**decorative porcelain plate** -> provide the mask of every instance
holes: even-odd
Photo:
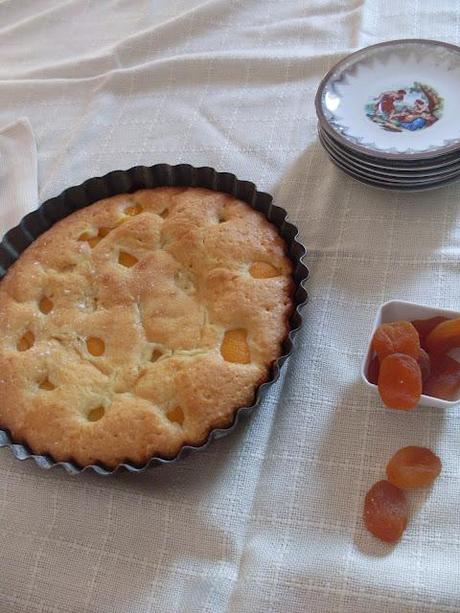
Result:
[[[389,175],[384,176],[364,170],[356,165],[351,164],[343,160],[338,154],[331,150],[325,142],[322,142],[324,147],[332,161],[340,168],[356,178],[366,179],[379,184],[383,187],[391,186],[396,187],[411,187],[420,188],[441,185],[445,185],[445,181],[450,180],[454,180],[460,177],[460,171],[434,178],[402,178]]]
[[[371,46],[352,54],[332,68],[322,81],[318,90],[315,103],[321,128],[344,147],[352,151],[381,159],[407,161],[435,158],[460,151],[460,47],[437,41],[414,39],[392,41]]]
[[[430,172],[437,173],[460,164],[460,151],[447,155],[435,157],[430,159],[414,160],[410,162],[406,160],[398,160],[372,157],[344,147],[338,140],[331,137],[332,136],[320,127],[319,128],[322,137],[336,149],[357,161],[364,164],[369,167],[391,170],[405,171],[410,173],[425,172]]]
[[[423,184],[407,185],[392,183],[384,183],[380,181],[376,181],[368,177],[355,172],[348,167],[344,166],[336,161],[333,161],[335,165],[346,174],[350,176],[359,182],[376,189],[404,192],[419,192],[437,189],[443,187],[450,185],[458,180],[458,176],[443,180]]]
[[[370,175],[374,175],[382,177],[390,177],[402,180],[408,179],[413,180],[423,179],[432,181],[460,174],[460,160],[457,159],[455,163],[434,168],[424,168],[416,167],[412,169],[400,166],[392,166],[386,167],[381,165],[369,163],[366,159],[355,156],[354,154],[338,146],[327,134],[324,130],[320,130],[318,134],[320,140],[326,150],[333,153],[339,160],[353,168],[354,167]]]

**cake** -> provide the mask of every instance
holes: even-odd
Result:
[[[269,378],[273,362],[280,356],[293,306],[292,264],[286,253],[286,245],[274,226],[261,214],[231,195],[205,189],[164,187],[119,195],[99,201],[64,218],[32,243],[0,281],[0,427],[8,429],[14,441],[26,444],[36,454],[48,454],[57,461],[73,461],[82,466],[98,462],[112,468],[125,460],[140,465],[154,457],[173,458],[183,446],[203,444],[212,429],[230,425],[238,408],[252,404],[258,386]]]

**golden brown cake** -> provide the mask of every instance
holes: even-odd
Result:
[[[83,466],[98,461],[112,468],[125,459],[141,465],[153,455],[167,458],[175,455],[184,444],[202,444],[212,428],[229,426],[238,407],[252,404],[257,387],[268,378],[271,365],[280,354],[292,308],[292,264],[285,254],[285,243],[264,216],[230,195],[199,188],[159,188],[107,198],[75,213],[53,226],[25,251],[0,284],[0,426],[9,429],[14,440],[25,443],[36,453],[48,453],[56,460],[72,460]]]

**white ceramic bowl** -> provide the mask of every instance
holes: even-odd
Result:
[[[397,300],[391,300],[381,305],[377,312],[366,353],[362,363],[361,372],[362,378],[367,387],[370,389],[379,397],[378,387],[370,382],[367,378],[368,367],[373,354],[371,346],[372,340],[376,329],[380,324],[403,320],[411,321],[418,319],[426,319],[437,316],[444,316],[450,318],[460,318],[460,312],[444,309],[437,308],[410,302]],[[422,395],[417,406],[424,406],[440,408],[447,408],[455,406],[460,403],[460,397],[452,401],[448,401],[432,397],[426,395]]]

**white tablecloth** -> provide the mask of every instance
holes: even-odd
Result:
[[[229,171],[271,193],[299,227],[309,251],[310,299],[295,355],[256,415],[233,435],[178,465],[156,469],[141,476],[126,475],[106,479],[88,474],[73,479],[60,470],[42,471],[31,462],[20,463],[6,450],[0,451],[0,613],[121,613],[174,612],[387,613],[460,611],[460,481],[459,477],[460,411],[419,410],[408,414],[385,411],[359,381],[359,365],[377,306],[392,296],[460,309],[460,184],[422,195],[375,192],[342,175],[333,167],[317,142],[313,98],[322,73],[348,52],[386,39],[408,37],[439,38],[456,44],[460,31],[460,9],[456,0],[206,0],[4,0],[0,4],[0,126],[27,117],[37,143],[40,201],[89,177],[138,164],[187,162]],[[436,449],[445,464],[442,475],[431,491],[414,494],[412,520],[401,542],[394,548],[380,543],[363,530],[361,514],[365,491],[384,474],[384,465],[394,450],[411,443]],[[5,198],[4,182],[0,186],[2,232],[23,216],[22,199]],[[33,197],[23,206],[34,209],[38,202]]]

